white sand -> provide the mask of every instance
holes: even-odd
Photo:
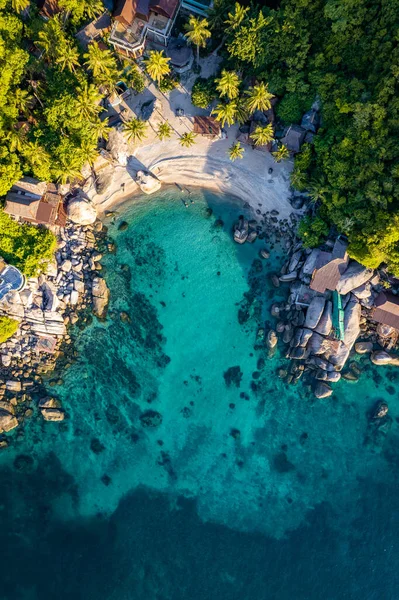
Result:
[[[191,187],[198,186],[234,195],[249,203],[254,210],[259,209],[263,212],[278,209],[281,218],[287,218],[293,210],[288,200],[290,183],[289,178],[292,167],[292,161],[287,161],[277,164],[270,154],[247,147],[243,158],[232,163],[228,157],[227,150],[235,138],[234,134],[233,139],[210,141],[201,137],[192,148],[183,148],[176,139],[165,142],[156,142],[137,149],[129,159],[127,167],[117,167],[113,183],[102,196],[93,192],[88,194],[97,205],[100,214],[113,209],[128,197],[141,192],[133,178],[138,169],[145,169],[151,172],[163,183]],[[268,174],[269,166],[273,169],[273,174]]]

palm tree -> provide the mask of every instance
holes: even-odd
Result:
[[[19,112],[26,114],[28,113],[31,106],[32,101],[32,97],[27,91],[20,88],[16,88],[14,92],[14,101],[17,108]]]
[[[228,154],[231,161],[235,161],[237,159],[242,159],[244,154],[244,149],[241,145],[240,142],[235,142],[229,149]]]
[[[164,77],[170,73],[170,68],[169,64],[170,58],[165,56],[164,51],[150,51],[148,58],[144,62],[146,66],[146,69],[151,78],[155,80],[159,86],[161,81]]]
[[[58,182],[62,184],[65,184],[74,180],[81,180],[82,178],[81,170],[77,164],[72,164],[68,162],[62,163],[57,167],[55,169],[55,177]]]
[[[268,90],[268,84],[263,83],[259,83],[245,92],[248,96],[247,103],[247,107],[251,114],[257,110],[265,111],[271,108],[271,104],[270,100],[274,97]]]
[[[86,80],[82,85],[76,88],[76,100],[75,98],[77,116],[82,120],[91,120],[98,115],[102,108],[99,104],[102,97],[97,88],[94,84],[88,84]]]
[[[168,122],[164,122],[159,125],[157,133],[158,138],[162,141],[171,137],[172,131],[172,129]]]
[[[13,153],[17,151],[20,152],[23,150],[24,145],[26,136],[26,132],[21,128],[12,128],[8,133],[6,138],[9,144],[9,150]]]
[[[215,80],[216,85],[216,89],[219,91],[221,96],[226,96],[230,99],[233,99],[237,97],[239,93],[239,88],[240,80],[239,76],[235,72],[224,69],[221,74],[220,78]]]
[[[66,68],[71,72],[75,72],[75,67],[79,65],[79,53],[76,47],[74,47],[69,41],[60,52],[55,62],[60,65],[62,72]]]
[[[94,122],[89,124],[89,128],[95,137],[96,140],[101,139],[108,140],[110,128],[108,122],[108,118],[106,118],[102,121],[98,119]]]
[[[234,8],[234,12],[228,12],[228,18],[225,22],[226,26],[227,24],[230,30],[237,30],[242,23],[246,15],[250,9],[249,7],[245,7],[241,6],[237,1]]]
[[[226,122],[229,126],[233,125],[236,120],[237,116],[237,108],[238,104],[236,101],[232,101],[226,104],[220,102],[214,109],[211,113],[216,115],[216,119],[221,122],[222,127],[224,127]]]
[[[146,137],[147,123],[144,121],[137,118],[133,118],[132,120],[124,124],[124,130],[127,134],[128,140],[138,141],[142,141]]]
[[[208,27],[208,21],[205,19],[200,19],[190,15],[189,22],[184,26],[187,32],[185,36],[190,43],[196,45],[197,53],[197,64],[199,61],[199,47],[206,47],[207,39],[211,37],[211,33]]]
[[[56,60],[59,55],[59,48],[63,47],[65,43],[65,38],[59,15],[56,15],[47,21],[44,26],[42,31],[39,32],[37,45],[42,48],[48,60]]]
[[[253,132],[250,136],[254,141],[255,145],[258,146],[265,145],[272,141],[274,137],[274,133],[272,124],[269,124],[265,126],[257,126]]]
[[[236,103],[236,120],[241,124],[245,123],[249,118],[249,112],[245,101],[241,99],[239,99]]]
[[[117,71],[117,65],[114,57],[110,50],[102,50],[99,46],[97,42],[91,42],[88,48],[88,52],[82,56],[86,59],[85,64],[92,73],[94,78],[100,80],[107,79]]]
[[[103,13],[104,9],[104,6],[102,0],[84,0],[84,12],[86,16],[90,19],[94,19],[98,16]]]
[[[180,138],[180,142],[181,146],[189,148],[190,147],[194,144],[195,144],[195,139],[196,135],[192,132],[187,132],[183,134],[182,134]]]
[[[11,4],[12,8],[15,12],[20,13],[28,7],[30,3],[30,0],[11,0]]]
[[[286,146],[282,144],[278,149],[278,150],[272,153],[274,157],[276,162],[279,162],[289,157],[289,151],[287,147]]]

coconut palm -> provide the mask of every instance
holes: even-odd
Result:
[[[82,56],[86,59],[85,64],[89,69],[91,71],[94,78],[100,81],[107,81],[117,73],[117,65],[114,57],[110,50],[102,50],[99,46],[97,42],[91,42],[88,47],[88,52]]]
[[[272,141],[274,137],[274,133],[272,124],[269,124],[265,126],[257,126],[253,132],[250,136],[254,142],[256,146],[266,145]]]
[[[242,159],[244,154],[244,149],[241,145],[240,142],[236,142],[229,148],[228,153],[229,157],[231,161],[234,161],[238,159]]]
[[[138,141],[142,141],[146,137],[147,123],[144,121],[137,118],[134,118],[128,122],[124,124],[124,130],[127,134],[128,140]]]
[[[151,78],[155,80],[159,86],[162,79],[170,73],[170,68],[169,64],[170,58],[165,56],[164,51],[150,51],[148,58],[144,62],[146,66],[146,69]]]
[[[164,122],[160,124],[158,128],[157,133],[158,138],[162,141],[171,137],[172,131],[172,129],[168,122]]]
[[[242,23],[246,15],[250,9],[249,7],[245,7],[241,6],[237,1],[234,8],[234,12],[228,12],[228,18],[225,22],[229,29],[234,30],[238,29]]]
[[[65,38],[59,15],[56,15],[46,22],[41,32],[39,31],[37,45],[44,50],[43,51],[46,57],[49,61],[56,60],[59,54],[59,48],[64,46],[65,42]]]
[[[75,72],[75,67],[79,65],[79,53],[76,47],[75,47],[69,42],[64,45],[63,49],[59,53],[56,62],[61,67],[61,71],[65,71],[65,68],[71,72]]]
[[[77,95],[75,100],[76,108],[76,115],[81,120],[91,120],[98,115],[102,108],[99,103],[100,103],[102,96],[99,92],[97,87],[93,84],[89,84],[85,81],[81,86],[77,87],[76,92]]]
[[[236,106],[236,120],[241,124],[245,123],[249,118],[249,112],[245,101],[241,99],[239,99],[235,102]]]
[[[15,105],[20,112],[26,114],[28,113],[32,103],[33,98],[27,91],[20,88],[16,88],[14,92],[14,99]]]
[[[195,45],[197,50],[197,64],[199,60],[199,47],[206,47],[207,39],[211,37],[211,33],[208,27],[209,27],[207,19],[200,19],[190,15],[189,22],[184,26],[187,32],[185,36],[189,42]]]
[[[8,142],[10,152],[17,152],[15,151],[21,152],[24,146],[26,135],[25,131],[21,128],[12,128],[8,133],[6,138]]]
[[[96,140],[101,139],[108,140],[110,128],[108,122],[108,118],[106,118],[102,120],[97,119],[95,122],[89,123],[89,128]]]
[[[245,92],[248,97],[247,102],[247,107],[251,114],[257,110],[265,111],[271,108],[271,104],[270,100],[274,97],[268,90],[268,85],[262,82],[250,88]]]
[[[225,69],[223,69],[220,78],[215,80],[216,88],[219,92],[221,96],[227,96],[230,100],[238,97],[240,80],[239,76],[233,71],[228,71]]]
[[[98,16],[103,13],[104,10],[104,6],[102,0],[84,0],[84,11],[86,16],[90,19],[94,19]]]
[[[11,0],[11,4],[12,8],[15,12],[20,13],[28,7],[30,3],[30,0]]]
[[[182,134],[180,138],[180,142],[181,146],[189,148],[190,147],[194,144],[195,144],[195,139],[196,135],[192,132],[187,132],[183,134]]]
[[[226,104],[220,103],[216,106],[212,112],[212,114],[215,114],[217,120],[221,123],[222,127],[224,127],[226,123],[230,126],[233,125],[236,120],[237,116],[237,108],[238,104],[237,101],[232,101]]]
[[[278,150],[272,153],[274,157],[276,162],[279,162],[289,157],[289,151],[287,147],[286,146],[282,144],[278,149]]]

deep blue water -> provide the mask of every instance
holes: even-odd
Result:
[[[272,358],[255,345],[258,326],[270,318],[267,307],[287,294],[270,286],[270,275],[284,260],[284,250],[275,244],[270,261],[258,261],[258,250],[265,242],[241,246],[232,243],[231,225],[243,209],[231,199],[204,192],[191,195],[196,202],[186,209],[178,192],[171,190],[128,207],[109,228],[118,250],[104,259],[104,272],[113,295],[107,322],[95,322],[76,337],[80,357],[63,376],[63,384],[48,391],[59,394],[69,417],[62,425],[32,421],[25,428],[25,438],[0,455],[1,496],[0,505],[1,600],[37,599],[176,600],[279,600],[398,599],[398,479],[399,471],[397,373],[394,368],[371,369],[367,358],[358,359],[364,372],[359,384],[339,383],[334,397],[318,402],[303,383],[288,388],[275,373],[286,362],[279,349]],[[390,402],[390,428],[375,430],[366,415],[378,398]],[[127,231],[117,231],[122,219],[130,223]],[[233,366],[238,376],[229,378]]]

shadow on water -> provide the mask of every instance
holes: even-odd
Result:
[[[387,545],[387,538],[396,539],[399,531],[395,481],[390,485],[377,485],[369,480],[361,481],[361,495],[358,500],[359,516],[348,531],[338,533],[327,525],[334,517],[329,505],[324,504],[308,514],[307,523],[283,540],[273,540],[263,535],[237,532],[220,525],[199,521],[194,501],[180,499],[172,505],[167,496],[140,488],[125,495],[112,515],[106,518],[100,514],[91,519],[62,522],[55,520],[50,506],[65,494],[76,495],[73,479],[64,472],[54,455],[49,455],[37,466],[27,460],[16,469],[3,469],[0,475],[2,483],[2,499],[0,525],[1,600],[37,599],[134,600],[256,600],[362,599],[394,598],[399,578],[391,567],[398,559],[398,549]]]

